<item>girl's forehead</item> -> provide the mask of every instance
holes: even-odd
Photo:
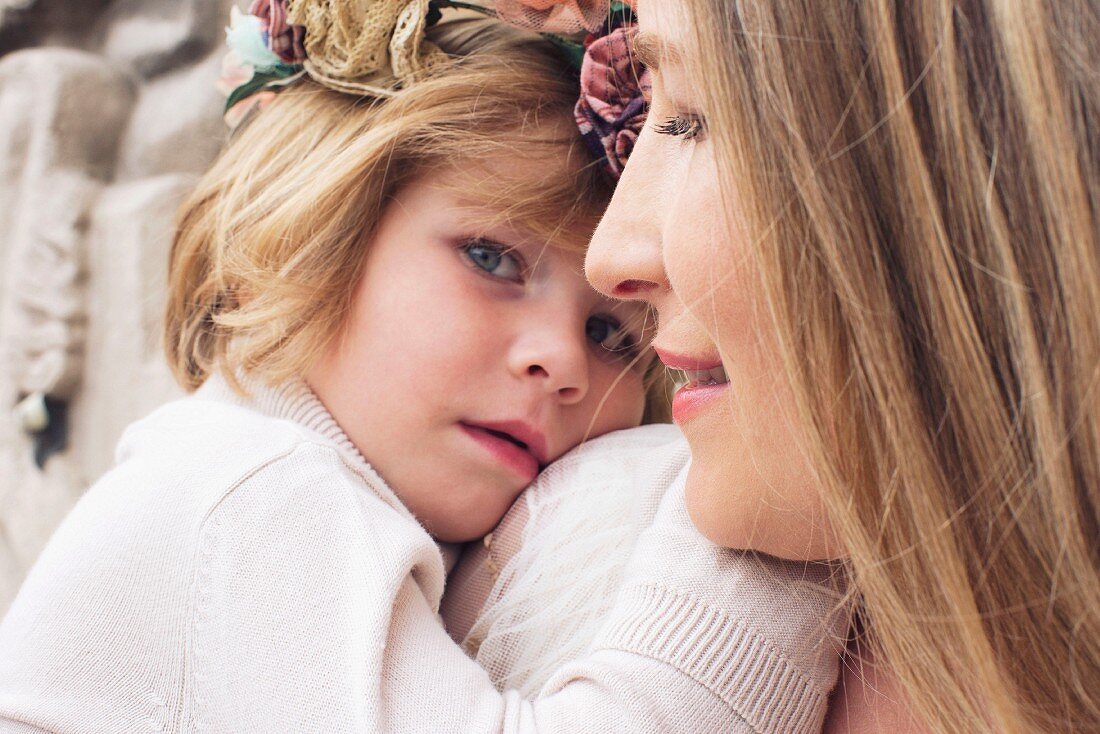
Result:
[[[541,161],[513,161],[471,162],[470,166],[450,165],[431,172],[420,181],[431,187],[441,199],[462,213],[469,227],[510,231],[514,237],[533,240],[577,253],[583,253],[609,199],[608,195],[602,188],[591,186],[590,174],[562,162],[560,158]]]
[[[388,207],[410,233],[428,228],[438,235],[467,240],[480,238],[507,247],[521,248],[530,265],[553,253],[555,262],[568,262],[572,268],[583,276],[584,256],[600,213],[599,207],[589,207],[574,200],[565,202],[509,186],[507,180],[496,185],[473,186],[462,171],[439,169],[421,173],[406,181],[394,192]]]
[[[523,151],[502,150],[497,153],[465,159],[450,160],[429,170],[428,174],[434,184],[452,187],[466,195],[485,201],[506,199],[510,191],[529,191],[533,194],[541,190],[560,188],[580,192],[577,187],[585,180],[584,167],[589,161],[580,155],[584,150],[575,150],[571,140],[557,145],[542,144]]]

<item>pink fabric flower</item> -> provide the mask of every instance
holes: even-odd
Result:
[[[637,60],[632,51],[631,40],[637,28],[623,25],[607,35],[593,39],[586,51],[580,75],[581,95],[575,109],[575,117],[582,136],[590,149],[598,158],[605,158],[608,171],[618,179],[646,119],[652,86],[650,73]]]
[[[255,73],[254,68],[241,60],[240,56],[234,51],[230,51],[223,57],[220,75],[215,85],[217,89],[223,96],[228,97],[234,90],[250,81]]]
[[[559,34],[570,34],[582,31],[594,32],[601,28],[607,19],[608,9],[607,0],[497,0],[494,7],[499,17],[508,23],[541,32]]]
[[[288,25],[286,21],[287,13],[287,0],[253,0],[248,12],[261,20],[265,41],[270,49],[287,64],[302,64],[306,58],[304,43],[305,27],[298,25]]]
[[[230,130],[234,130],[247,118],[254,112],[259,112],[269,105],[276,97],[276,92],[272,90],[263,90],[242,100],[225,112],[223,119],[226,125]]]

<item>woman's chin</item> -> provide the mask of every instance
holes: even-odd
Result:
[[[695,458],[689,470],[685,490],[685,498],[688,514],[694,526],[707,540],[722,547],[757,551],[781,558],[802,561],[836,560],[844,557],[841,546],[825,521],[823,509],[816,503],[806,507],[783,507],[782,502],[759,477],[737,476],[734,470],[708,470],[707,462]],[[812,495],[808,489],[794,496]]]
[[[729,492],[729,477],[722,476],[722,472],[707,471],[705,462],[695,457],[689,469],[685,489],[685,502],[690,519],[700,534],[716,545],[732,548],[752,548],[749,535],[743,531],[744,516],[755,513],[739,511],[734,493]]]

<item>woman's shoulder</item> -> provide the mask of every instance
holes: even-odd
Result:
[[[880,734],[884,732],[891,734],[930,734],[929,730],[917,721],[908,705],[900,682],[887,665],[868,652],[854,653],[845,654],[840,680],[830,700],[824,734]]]

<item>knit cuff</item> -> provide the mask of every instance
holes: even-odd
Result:
[[[766,734],[807,734],[820,731],[828,698],[807,677],[799,673],[776,646],[746,624],[695,599],[658,586],[640,585],[624,589],[618,603],[615,622],[603,630],[595,642],[595,649],[614,649],[642,655],[670,664],[708,689],[723,700],[756,731]]]

